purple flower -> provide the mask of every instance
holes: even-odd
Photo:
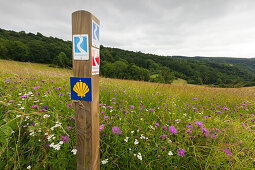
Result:
[[[155,109],[150,109],[150,111],[155,111]]]
[[[104,116],[104,120],[108,119],[108,116]]]
[[[43,109],[40,109],[40,112],[45,112],[47,110]]]
[[[67,129],[70,130],[73,128],[70,126],[68,126]]]
[[[206,138],[210,138],[209,137],[208,133],[204,133],[204,135]]]
[[[145,105],[143,105],[140,109],[140,111],[143,110]]]
[[[162,126],[162,129],[165,130],[167,129],[166,126]]]
[[[132,105],[130,105],[130,109],[134,109],[135,107]]]
[[[218,137],[214,134],[212,134],[212,138],[215,139]]]
[[[199,128],[203,127],[203,123],[201,122],[195,122],[196,124]]]
[[[121,135],[122,133],[119,128],[120,127],[115,126],[112,128],[112,132],[116,134]]]
[[[9,103],[13,102],[15,100],[10,100]]]
[[[164,135],[162,135],[160,136],[161,140],[164,138]]]
[[[186,153],[185,149],[178,148],[180,149],[177,150],[177,154],[181,157],[184,157],[185,155],[185,151]]]
[[[58,87],[57,90],[60,90],[61,88],[62,87]]]
[[[222,113],[221,109],[220,111],[215,111],[218,113]]]
[[[38,105],[32,105],[32,108],[38,108]]]
[[[28,96],[29,95],[25,95],[21,96],[21,98],[27,98]]]
[[[177,134],[177,129],[173,126],[169,126],[169,129],[170,133],[175,134]]]
[[[191,132],[189,128],[186,132],[190,134],[191,134]]]
[[[51,79],[51,83],[54,83],[56,81],[52,80]]]
[[[34,89],[39,89],[41,87],[39,86],[35,86]]]
[[[61,141],[65,141],[63,142],[67,143],[69,142],[69,140],[68,136],[62,136],[61,139]]]
[[[245,125],[242,121],[242,126],[245,127]]]
[[[105,124],[103,124],[99,126],[99,131],[100,131],[104,130]]]
[[[203,133],[207,133],[209,131],[205,128],[203,128],[201,129]]]
[[[68,104],[67,107],[71,108],[72,106],[72,104]]]
[[[44,106],[44,109],[47,109],[48,107],[49,106]]]
[[[162,150],[165,151],[167,149],[164,147],[162,147]]]
[[[159,123],[155,123],[157,127],[158,125],[159,127]]]
[[[193,129],[195,128],[192,126],[186,126],[187,128],[192,130]]]
[[[209,118],[207,117],[209,116],[204,116],[205,119]]]
[[[226,149],[223,149],[224,153],[226,153],[226,154],[231,156],[233,154],[231,152]]]

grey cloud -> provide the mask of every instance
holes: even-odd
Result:
[[[253,48],[255,44],[255,25],[254,21],[255,13],[255,1],[249,0],[212,0],[128,0],[113,0],[109,1],[101,0],[78,0],[74,1],[68,0],[15,0],[11,2],[2,0],[0,2],[0,28],[11,29],[18,31],[24,30],[27,32],[40,32],[48,36],[52,36],[62,38],[66,40],[71,40],[71,13],[77,10],[83,9],[89,11],[99,18],[101,23],[101,41],[103,45],[148,53],[153,53],[163,55],[185,55],[194,56],[198,55],[209,56],[255,57]]]

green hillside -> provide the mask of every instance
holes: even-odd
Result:
[[[100,51],[101,60],[100,61],[101,76],[122,79],[127,79],[148,81],[152,82],[171,83],[178,78],[186,80],[190,84],[195,84],[216,86],[223,87],[230,87],[255,86],[255,58],[249,59],[236,58],[196,57],[172,56],[161,56],[150,54],[146,54],[139,52],[128,51],[116,48],[112,48],[101,46]],[[57,38],[44,36],[40,33],[35,34],[31,33],[27,33],[23,31],[19,32],[11,31],[0,29],[0,59],[7,59],[38,63],[46,63],[55,66],[72,68],[72,45],[71,41],[67,41]]]

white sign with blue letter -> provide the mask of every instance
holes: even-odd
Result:
[[[89,60],[89,50],[88,39],[88,35],[86,34],[80,34],[78,35],[73,35],[73,52],[74,60]]]
[[[100,28],[98,24],[92,20],[92,46],[99,48],[100,47],[99,36],[99,28]]]

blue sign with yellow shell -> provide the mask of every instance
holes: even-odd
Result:
[[[86,78],[74,77],[70,77],[71,91],[71,99],[74,100],[79,100],[92,101],[92,82],[91,78]]]

